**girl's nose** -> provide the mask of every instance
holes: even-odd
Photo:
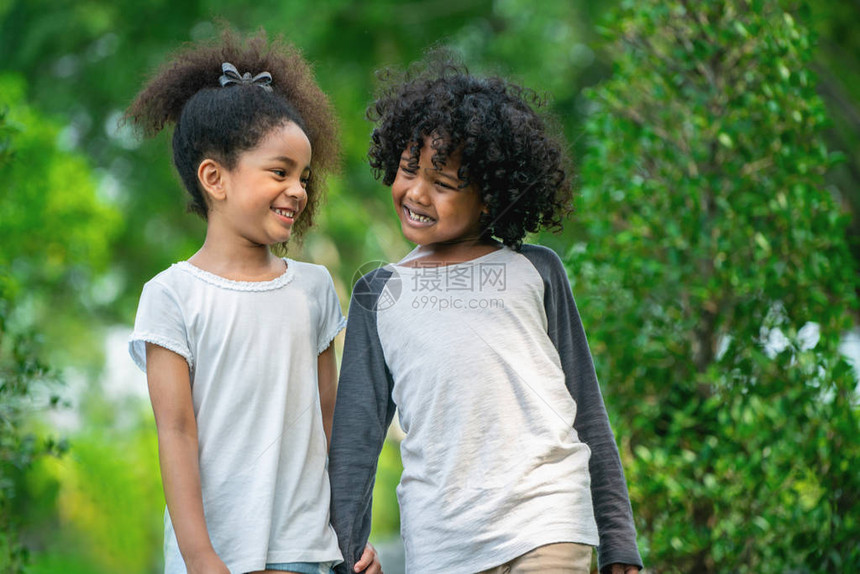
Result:
[[[298,181],[292,183],[286,188],[285,193],[288,197],[295,198],[301,200],[306,199],[307,195],[307,192],[304,186]]]

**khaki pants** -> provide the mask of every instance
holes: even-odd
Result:
[[[573,543],[556,543],[539,547],[504,564],[484,571],[477,574],[589,574],[591,569],[592,553],[592,546]]]

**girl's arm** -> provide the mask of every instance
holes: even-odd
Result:
[[[327,442],[327,448],[331,443],[331,433],[337,388],[337,370],[334,340],[328,348],[318,355],[318,381],[320,401],[324,430]]]
[[[189,573],[230,573],[227,568],[214,551],[205,522],[199,473],[197,424],[194,414],[188,365],[182,356],[157,345],[146,343],[146,369],[148,386],[158,434],[159,456],[165,498],[180,550]]]

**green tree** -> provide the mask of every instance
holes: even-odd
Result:
[[[30,391],[30,383],[41,376],[45,370],[30,348],[30,337],[16,333],[10,334],[7,323],[13,298],[9,279],[4,271],[0,276],[0,566],[5,571],[20,572],[26,557],[26,552],[19,539],[19,523],[14,512],[16,504],[15,495],[21,470],[28,468],[39,451],[32,438],[21,430],[23,403]],[[13,155],[12,140],[13,131],[7,122],[8,109],[0,109],[0,169],[9,164]]]
[[[87,163],[81,156],[61,150],[56,144],[60,130],[55,123],[41,116],[24,102],[24,82],[16,76],[0,73],[0,180],[4,185],[0,216],[3,240],[0,244],[0,569],[5,572],[20,572],[28,555],[20,540],[20,530],[25,527],[26,494],[23,483],[28,471],[41,456],[63,452],[64,444],[35,432],[31,424],[35,413],[57,404],[57,371],[49,366],[37,327],[61,320],[71,311],[69,302],[81,296],[77,291],[94,266],[105,265],[108,253],[106,241],[118,224],[116,213],[97,200],[95,181]]]
[[[827,129],[826,137],[829,147],[843,151],[847,159],[828,173],[827,180],[838,188],[842,201],[852,214],[849,226],[849,245],[855,258],[860,262],[860,36],[855,32],[860,23],[860,3],[837,0],[824,0],[810,4],[810,24],[818,34],[819,40],[812,68],[819,78],[818,90],[826,104],[833,124]]]
[[[30,402],[37,386],[52,382],[51,374],[40,357],[35,344],[36,337],[30,332],[19,332],[9,326],[10,310],[14,301],[6,277],[0,277],[0,570],[14,574],[21,572],[27,558],[27,552],[20,539],[20,530],[23,526],[21,516],[23,505],[21,499],[22,477],[41,455],[61,450],[62,446],[49,441],[43,441],[27,430],[26,425]]]
[[[860,438],[855,374],[837,348],[849,327],[857,271],[845,242],[846,219],[823,184],[825,174],[837,158],[823,145],[822,130],[829,124],[809,66],[814,44],[809,32],[776,2],[765,0],[717,0],[694,4],[684,0],[626,2],[610,27],[614,77],[589,93],[592,110],[586,126],[589,150],[584,160],[578,222],[584,238],[567,255],[572,279],[621,446],[646,564],[659,572],[721,572],[852,571],[860,567],[860,472]]]

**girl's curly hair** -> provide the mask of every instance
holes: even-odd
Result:
[[[368,157],[375,176],[390,186],[394,181],[403,152],[408,148],[413,162],[417,162],[421,144],[426,137],[432,137],[434,151],[433,164],[438,166],[457,153],[461,162],[458,175],[465,186],[475,183],[488,210],[481,220],[484,236],[494,236],[513,249],[519,249],[526,234],[543,228],[560,229],[564,219],[572,210],[572,169],[561,132],[553,118],[544,111],[545,100],[532,91],[497,76],[481,77],[473,75],[447,50],[437,49],[429,52],[424,62],[413,65],[402,75],[387,69],[380,74],[383,85],[366,116],[377,125],[372,133]]]
[[[298,239],[311,226],[324,189],[325,176],[338,168],[339,154],[336,120],[328,99],[316,83],[309,65],[298,50],[279,37],[270,43],[262,29],[244,41],[238,34],[224,28],[219,41],[184,45],[150,79],[126,111],[125,119],[143,130],[145,136],[154,136],[168,124],[174,125],[172,145],[174,163],[181,179],[190,196],[188,210],[207,219],[208,207],[197,177],[198,166],[205,158],[213,158],[233,170],[243,152],[253,149],[274,128],[291,121],[303,129],[311,144],[312,153],[311,174],[307,186],[307,206],[294,226],[293,235]],[[254,85],[232,84],[222,88],[219,82],[224,61],[233,64],[241,73],[249,72],[253,75],[267,70],[272,76],[271,92]],[[278,245],[276,251],[284,251],[286,246]]]

